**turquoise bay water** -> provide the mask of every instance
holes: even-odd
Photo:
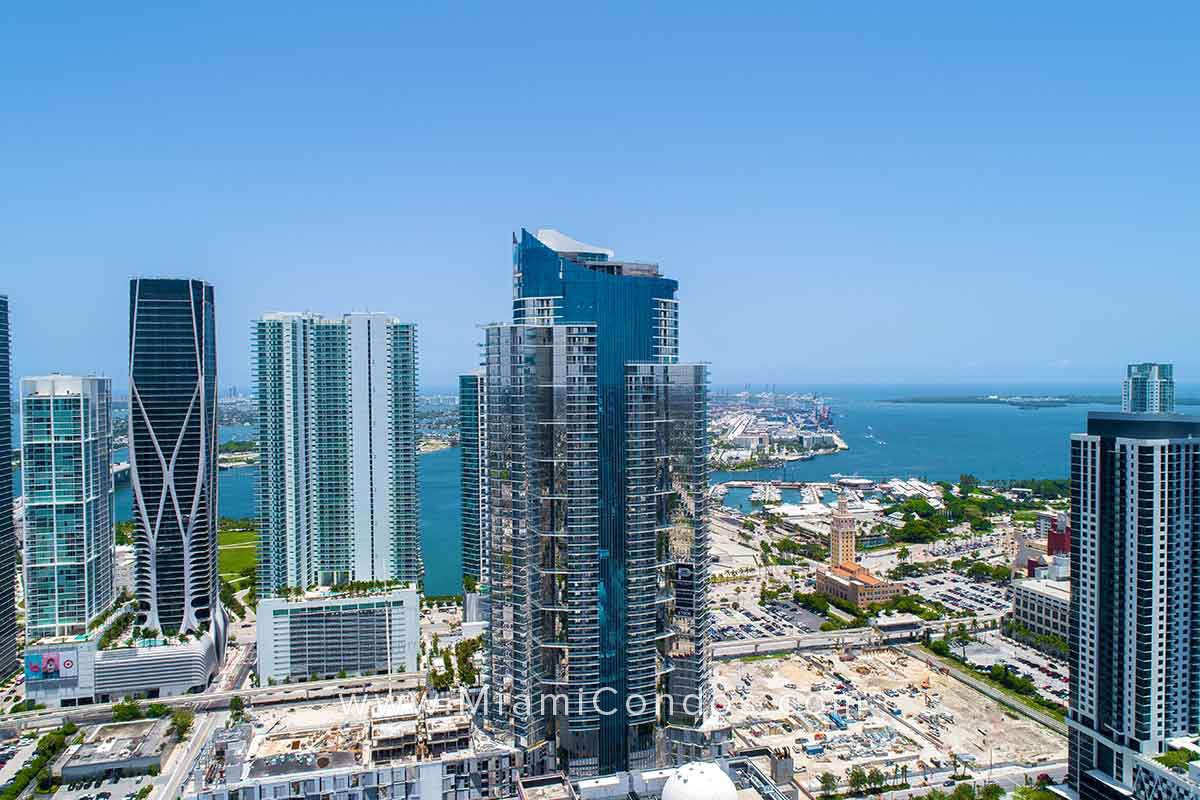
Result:
[[[452,594],[461,591],[462,580],[459,476],[460,450],[453,448],[424,455],[419,458],[421,498],[421,531],[426,574],[425,585],[428,594]],[[246,467],[219,471],[219,514],[227,518],[253,517],[256,513],[254,487],[257,468]],[[132,518],[132,493],[128,483],[117,486],[114,501],[117,520],[123,521]],[[220,442],[252,439],[255,431],[252,426],[224,426],[219,431]],[[114,461],[128,460],[127,449],[114,451]],[[14,474],[14,493],[20,494],[20,470]],[[18,424],[14,418],[14,439],[18,436]]]
[[[883,402],[891,397],[998,394],[1092,394],[1119,391],[1119,386],[988,386],[920,387],[907,386],[801,387],[797,391],[817,391],[825,396],[834,410],[834,420],[851,450],[790,464],[779,469],[732,473],[714,472],[711,480],[779,478],[802,481],[825,481],[835,473],[880,479],[890,477],[921,477],[933,480],[954,479],[966,472],[983,479],[1058,478],[1067,476],[1069,434],[1084,430],[1088,410],[1116,410],[1113,406],[1081,405],[1026,410],[1005,406],[957,404],[898,404]],[[460,451],[454,448],[420,456],[421,520],[427,591],[435,595],[459,592],[462,574],[459,481]],[[220,514],[230,517],[254,516],[254,468],[220,471]],[[130,518],[130,491],[127,485],[117,488],[116,508],[119,520]],[[253,428],[222,428],[220,441],[251,438]],[[726,503],[748,507],[748,490],[730,490]],[[1200,408],[1190,406],[1179,411],[1198,414]],[[18,471],[16,492],[20,493]]]

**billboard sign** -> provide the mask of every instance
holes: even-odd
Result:
[[[57,650],[29,653],[25,654],[25,677],[27,682],[32,682],[44,680],[55,680],[78,677],[78,652],[74,650]]]

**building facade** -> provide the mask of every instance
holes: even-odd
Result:
[[[1122,391],[1122,411],[1126,413],[1173,413],[1175,405],[1175,389],[1173,377],[1173,365],[1165,363],[1141,363],[1128,365]]]
[[[23,579],[26,613],[26,640],[85,633],[90,623],[110,608],[114,598],[114,520],[112,471],[111,378],[54,375],[24,379],[21,384],[22,482],[25,505]]]
[[[420,546],[416,427],[417,348],[415,327],[384,314],[354,313],[337,320],[301,313],[269,313],[253,323],[252,344],[258,408],[260,457],[258,488],[259,540],[258,585],[263,597],[284,589],[331,586],[352,582],[420,581],[423,571]]]
[[[499,800],[515,797],[523,765],[521,752],[472,729],[471,715],[455,705],[400,695],[390,701],[359,705],[338,703],[318,708],[321,724],[314,723],[312,715],[289,715],[265,731],[248,724],[213,730],[193,765],[191,779],[180,788],[184,800],[274,800],[327,797],[342,800]]]
[[[1013,619],[1037,635],[1055,635],[1067,640],[1070,634],[1069,622],[1070,616],[1070,583],[1063,581],[1032,578],[1013,582]]]
[[[308,679],[312,677],[333,678],[341,674],[366,675],[416,671],[419,645],[419,596],[415,589],[398,589],[390,591],[315,595],[301,598],[263,598],[257,608],[257,671],[262,685]]]
[[[483,535],[488,541],[490,615],[485,672],[492,698],[487,726],[524,750],[530,771],[562,770],[574,776],[609,774],[654,764],[657,739],[700,727],[710,704],[708,594],[708,368],[678,363],[677,283],[660,275],[657,265],[614,260],[612,251],[581,244],[553,230],[523,231],[513,245],[513,323],[486,327],[486,447],[480,468],[488,491]],[[562,705],[563,696],[598,700]],[[655,708],[659,692],[671,701]]]
[[[480,479],[480,465],[486,446],[486,375],[481,369],[459,377],[459,432],[461,459],[461,518],[463,573],[482,586],[487,585],[487,566],[485,556],[489,544],[482,537],[486,527],[483,523],[486,506],[486,482]]]
[[[1169,414],[1092,413],[1088,415],[1087,432],[1071,436],[1071,541],[1069,780],[1083,798],[1118,797],[1133,784],[1136,757],[1162,754],[1170,739],[1200,730],[1200,623],[1195,612],[1200,600],[1200,418]]]
[[[874,604],[883,604],[905,593],[903,585],[878,578],[869,570],[852,562],[829,566],[825,569],[819,569],[815,576],[815,592],[847,602],[861,610],[868,608]]]
[[[129,443],[133,505],[137,623],[141,628],[172,635],[186,633],[204,636],[218,663],[223,659],[227,620],[220,605],[217,566],[218,487],[217,478],[217,373],[213,287],[203,281],[184,279],[132,279],[130,284]]]
[[[100,617],[94,628],[82,634],[42,638],[26,648],[24,655],[25,694],[29,700],[48,707],[70,707],[117,701],[125,697],[150,698],[170,697],[204,692],[221,668],[212,634],[183,639],[135,639],[130,628],[138,609],[132,600],[128,605],[114,605],[110,614]]]
[[[17,630],[15,593],[16,547],[13,514],[13,481],[11,455],[0,457],[0,673],[9,674],[18,665],[16,645]],[[11,403],[12,394],[11,375],[11,343],[8,296],[0,294],[0,395],[6,403]],[[0,421],[0,453],[12,454],[11,413],[6,413]]]

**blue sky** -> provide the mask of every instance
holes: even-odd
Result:
[[[682,356],[711,362],[717,383],[1118,379],[1125,360],[1175,360],[1181,380],[1200,375],[1196,338],[1200,91],[1197,6],[1094,4],[857,4],[853,11],[807,4],[510,5],[420,4],[162,4],[24,5],[7,9],[0,27],[0,287],[13,304],[14,372],[104,371],[124,383],[128,276],[188,274],[217,286],[221,384],[248,382],[248,321],[265,310],[385,310],[421,324],[423,383],[442,387],[477,360],[478,323],[507,318],[510,298],[510,233],[550,225],[631,258],[657,261],[680,282]]]

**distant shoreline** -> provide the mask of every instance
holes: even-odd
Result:
[[[1022,408],[1040,408],[1087,404],[1112,405],[1120,406],[1121,400],[1119,396],[1068,395],[1066,396],[930,396],[886,399],[882,402],[897,404],[947,404],[970,405],[1004,405]]]

